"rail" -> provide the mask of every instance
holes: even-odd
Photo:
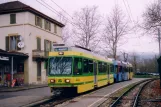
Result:
[[[110,107],[116,107],[116,105],[118,105],[123,97],[127,94],[133,89],[137,86],[145,82],[147,83],[143,84],[139,90],[139,91],[134,99],[133,107],[136,107],[138,103],[139,99],[139,96],[145,86],[150,82],[156,79],[149,79],[151,80],[147,79],[149,80],[145,80],[136,84],[130,88],[125,92],[111,104]]]

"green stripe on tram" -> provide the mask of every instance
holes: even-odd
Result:
[[[102,79],[98,80],[99,81],[103,81],[108,79],[106,78]]]
[[[51,83],[47,84],[50,85],[48,86],[53,85],[51,86],[56,85],[54,86],[59,85],[66,85],[64,86],[68,85],[72,85],[71,86],[75,85],[79,85],[92,83],[95,81],[88,81],[86,82],[74,83]]]

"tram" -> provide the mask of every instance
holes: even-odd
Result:
[[[110,84],[114,84],[115,76],[117,78],[115,82],[123,81],[124,80],[122,71],[122,66],[120,62],[118,61],[113,61],[112,59],[103,57],[92,52],[88,49],[78,46],[69,47],[62,44],[61,44],[54,46],[52,52],[49,53],[48,68],[48,85],[50,88],[52,93],[53,92],[58,90],[70,92],[69,91],[77,93],[82,93],[100,87]],[[132,73],[131,76],[127,77],[128,79],[132,79]],[[125,65],[123,66],[128,68],[127,64],[123,64]]]

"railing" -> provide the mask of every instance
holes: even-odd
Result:
[[[32,50],[32,54],[33,60],[39,59],[43,59],[41,60],[48,58],[49,54],[49,51],[39,50]]]
[[[35,57],[45,57],[45,52],[42,50],[33,50],[32,52],[32,56]]]

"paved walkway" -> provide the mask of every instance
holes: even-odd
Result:
[[[29,104],[30,103],[31,103],[41,100],[45,98],[49,98],[52,94],[51,95],[50,88],[48,87],[42,87],[44,88],[39,88],[26,90],[14,92],[1,92],[0,95],[0,107],[18,107]]]
[[[31,85],[27,86],[29,85],[23,86],[16,86],[12,88],[13,87],[0,87],[0,92],[13,92],[25,90],[33,89],[37,88],[48,87],[48,85],[46,84],[42,84],[44,85]]]
[[[122,82],[111,85],[96,91],[92,92],[92,95],[91,93],[87,95],[85,95],[81,97],[76,98],[70,102],[59,105],[57,106],[60,107],[58,106],[63,107],[96,107],[104,101],[106,100],[106,96],[107,97],[112,93],[120,89],[121,88],[126,86],[132,83],[134,83],[145,79],[137,78],[138,79],[134,78],[133,80]]]

